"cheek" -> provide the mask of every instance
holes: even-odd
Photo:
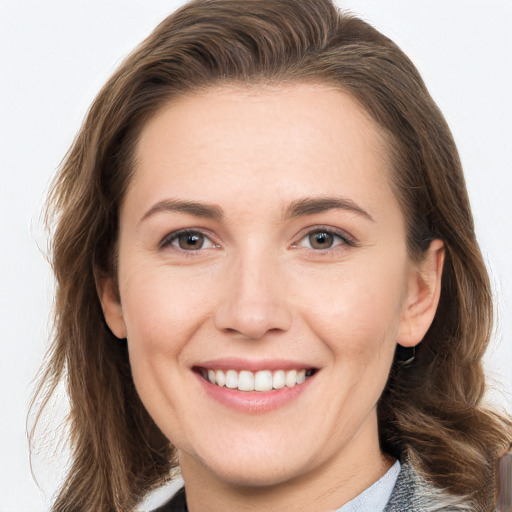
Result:
[[[381,265],[345,265],[322,277],[318,275],[303,287],[302,311],[307,323],[317,336],[327,344],[336,357],[342,358],[349,364],[364,365],[376,357],[384,350],[386,359],[394,349],[401,318],[402,304],[406,283],[404,265],[386,266],[384,261]],[[324,283],[320,288],[317,283]]]
[[[171,339],[178,340],[179,334],[185,330],[194,328],[192,319],[201,313],[207,305],[209,285],[197,279],[185,279],[170,268],[155,265],[145,268],[135,260],[130,266],[135,270],[125,272],[124,278],[120,283],[120,291],[123,313],[129,338],[137,339],[150,347],[154,344],[168,346]]]
[[[208,287],[186,286],[167,270],[159,269],[145,269],[135,264],[130,266],[138,271],[126,272],[124,280],[120,284],[121,299],[126,326],[128,347],[131,370],[136,390],[148,412],[167,437],[180,446],[185,443],[182,411],[190,405],[185,402],[191,398],[174,391],[182,389],[183,379],[190,378],[186,374],[188,370],[183,361],[187,353],[187,345],[204,323],[210,309]]]
[[[138,388],[156,384],[165,387],[165,382],[176,375],[180,359],[188,342],[209,315],[211,296],[208,292],[209,286],[199,286],[198,282],[193,281],[184,282],[166,268],[145,269],[135,262],[131,267],[138,270],[126,273],[120,285],[120,291],[133,376]]]

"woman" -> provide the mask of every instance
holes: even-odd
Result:
[[[361,20],[339,13],[328,0],[309,2],[261,0],[192,2],[165,20],[123,64],[99,94],[56,180],[49,202],[49,216],[56,221],[52,256],[57,283],[55,340],[44,382],[66,379],[71,405],[72,465],[53,510],[132,510],[150,489],[169,479],[171,469],[179,464],[187,488],[161,510],[344,510],[491,510],[495,503],[495,459],[508,443],[511,422],[483,408],[484,379],[481,362],[491,331],[492,307],[488,278],[475,237],[463,176],[451,133],[413,65],[395,44]]]

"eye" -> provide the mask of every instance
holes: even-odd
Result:
[[[316,249],[326,249],[331,248],[334,242],[334,235],[325,231],[316,231],[316,232],[309,234],[307,238],[309,244],[311,248]]]
[[[343,245],[354,245],[352,241],[348,236],[326,228],[318,228],[311,231],[302,238],[296,245],[296,247],[302,247],[315,250],[327,250]]]
[[[202,249],[208,249],[218,247],[206,235],[198,231],[188,230],[184,230],[176,232],[167,235],[160,244],[161,249],[167,246],[170,246],[175,249],[181,251],[198,251]]]

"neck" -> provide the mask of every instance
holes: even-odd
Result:
[[[354,498],[384,475],[395,461],[380,451],[377,437],[373,437],[373,442],[368,442],[368,437],[361,432],[341,453],[334,454],[331,458],[316,466],[312,464],[306,471],[298,472],[289,478],[273,482],[268,485],[252,485],[246,482],[226,481],[200,461],[184,452],[180,452],[180,464],[186,487],[188,508],[190,512],[198,512],[206,510],[210,512],[230,512],[238,511],[249,512],[259,510],[278,510],[282,512],[304,512],[314,510],[335,510]]]

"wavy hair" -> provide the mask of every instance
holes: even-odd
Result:
[[[481,360],[491,336],[493,312],[489,279],[476,238],[461,165],[450,130],[410,59],[389,39],[359,18],[338,10],[330,0],[194,0],[165,19],[123,63],[98,94],[55,179],[47,203],[47,223],[53,230],[51,253],[56,282],[54,335],[37,395],[41,404],[38,419],[60,382],[64,381],[70,401],[69,430],[72,456],[70,469],[53,507],[53,512],[131,511],[149,490],[169,479],[177,460],[174,448],[156,426],[138,397],[132,380],[126,344],[116,339],[106,326],[95,285],[95,275],[116,275],[116,243],[118,235],[118,212],[133,171],[132,159],[138,138],[147,120],[173,97],[227,83],[243,85],[308,82],[333,85],[355,98],[387,135],[392,163],[392,182],[406,220],[409,255],[420,260],[434,237],[444,242],[446,254],[440,303],[432,326],[417,349],[415,362],[404,366],[397,355],[378,408],[381,449],[399,458],[407,457],[429,481],[455,495],[470,495],[476,510],[490,510],[495,502],[495,459],[508,443],[511,421],[485,408],[482,401],[486,389]]]

